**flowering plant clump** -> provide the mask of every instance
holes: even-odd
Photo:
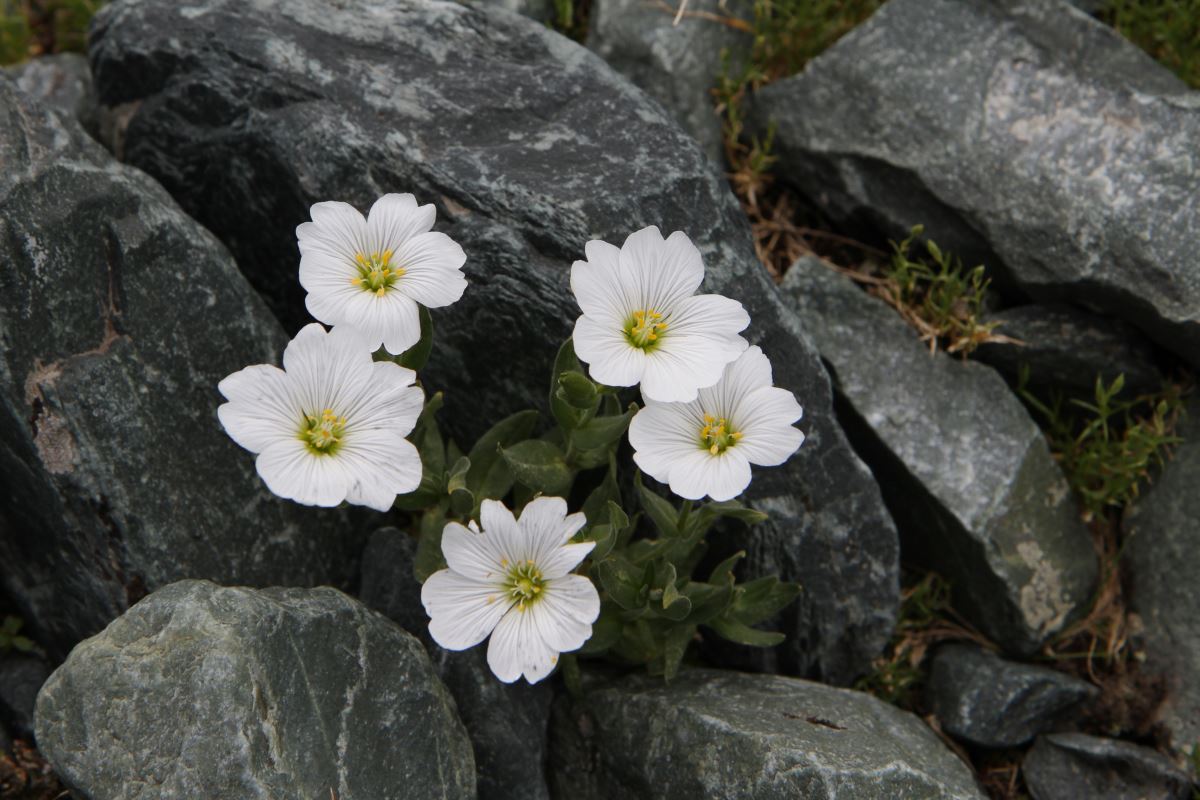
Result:
[[[272,493],[302,504],[324,506],[350,503],[411,513],[418,542],[415,570],[433,641],[452,651],[487,643],[487,662],[499,680],[539,682],[561,665],[569,685],[578,688],[577,657],[604,657],[672,678],[693,642],[709,634],[754,647],[778,644],[784,636],[753,627],[782,610],[799,589],[768,575],[740,584],[734,574],[740,551],[697,574],[706,554],[706,533],[722,518],[753,525],[767,517],[735,500],[751,482],[751,465],[781,465],[802,445],[801,408],[790,392],[773,386],[770,360],[741,336],[751,320],[737,300],[697,292],[705,274],[701,254],[682,231],[664,238],[655,226],[633,232],[622,247],[591,241],[571,270],[571,287],[582,312],[552,365],[548,402],[553,426],[539,432],[537,410],[521,411],[498,421],[465,453],[439,430],[440,393],[425,399],[416,377],[431,352],[433,325],[428,309],[455,303],[466,287],[463,250],[444,233],[432,232],[435,210],[406,194],[388,194],[377,201],[366,218],[347,203],[319,202],[297,232],[301,252],[300,277],[311,313],[333,329],[310,323],[285,349],[282,369],[269,365],[250,366],[221,381],[220,421],[234,441],[254,453],[259,474]],[[643,483],[642,471],[683,499],[678,505]],[[617,452],[627,433],[634,452],[632,465]],[[643,406],[622,395],[639,386]],[[636,466],[631,484],[618,476]]]

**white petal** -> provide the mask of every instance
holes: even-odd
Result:
[[[396,290],[430,308],[444,307],[460,299],[468,283],[460,270],[467,258],[462,248],[447,235],[439,232],[429,232],[417,235],[397,247],[392,263],[406,270],[396,284]]]
[[[514,606],[497,624],[489,642],[488,663],[496,677],[506,683],[511,683],[523,674],[530,683],[535,683],[549,675],[557,662],[557,653],[542,640],[529,613]]]
[[[330,457],[341,461],[351,482],[347,492],[347,501],[382,511],[390,510],[397,494],[405,494],[418,489],[422,475],[422,465],[416,448],[396,431],[352,429],[348,426],[339,449]]]
[[[519,522],[524,538],[525,544],[518,558],[531,560],[540,565],[546,556],[565,543],[586,524],[586,520],[582,514],[567,516],[567,505],[565,499],[558,497],[538,497],[531,501],[523,508]]]
[[[715,456],[699,448],[673,465],[670,472],[669,484],[672,492],[686,499],[698,500],[707,495],[717,501],[730,500],[742,493],[751,481],[751,471],[748,461],[734,446]]]
[[[535,562],[542,573],[543,577],[547,579],[561,578],[575,569],[592,550],[596,542],[582,542],[562,545],[543,555]]]
[[[498,547],[498,536],[474,532],[456,522],[450,522],[443,528],[442,543],[442,552],[450,569],[460,575],[479,581],[495,582],[503,579],[506,573],[506,567],[501,563],[508,555]]]
[[[347,329],[328,333],[320,324],[312,323],[303,328],[285,349],[283,356],[284,367],[293,384],[298,403],[309,414],[318,414],[327,407],[332,409],[344,404],[345,398],[356,396],[370,380],[372,372],[370,352],[356,333]]]
[[[634,459],[641,470],[662,483],[668,483],[672,466],[680,459],[702,450],[700,432],[704,425],[703,412],[696,403],[660,403],[647,399],[645,407],[639,410],[631,422],[629,430],[629,441],[635,451]]]
[[[792,393],[782,388],[766,386],[756,389],[743,396],[731,416],[731,420],[744,437],[734,445],[751,463],[766,466],[774,466],[784,463],[804,442],[804,434],[792,424],[801,418],[802,410]]]
[[[275,442],[258,455],[256,462],[257,471],[268,487],[274,494],[301,504],[325,507],[336,506],[345,500],[350,483],[342,462],[332,455],[315,455],[297,438]]]
[[[657,227],[650,226],[629,235],[621,249],[620,260],[623,272],[634,275],[638,285],[639,303],[635,310],[655,310],[661,313],[694,293],[703,281],[704,269],[700,253],[684,233],[676,231],[665,241]]]
[[[420,327],[419,308],[416,302],[399,291],[390,291],[385,296],[372,298],[376,301],[372,318],[381,334],[381,345],[392,355],[401,355],[420,341],[421,334]]]
[[[699,389],[712,386],[722,377],[726,365],[746,350],[748,343],[738,333],[748,325],[749,317],[739,302],[717,295],[701,295],[684,299],[667,317],[669,327],[660,337],[658,345],[648,356],[642,380],[642,391],[647,397],[664,402],[686,402],[695,398]]]
[[[367,222],[369,252],[383,252],[390,249],[395,251],[404,243],[415,236],[430,230],[435,222],[436,210],[432,203],[419,207],[413,194],[399,194],[393,193],[384,195],[373,204],[369,212]]]
[[[603,241],[591,240],[585,246],[586,261],[575,261],[571,269],[570,283],[577,302],[584,314],[591,316],[597,320],[609,319],[621,322],[634,311],[642,310],[635,305],[640,299],[636,287],[622,282],[619,263],[620,249]]]
[[[301,252],[321,252],[346,258],[352,263],[357,254],[369,252],[366,221],[358,210],[344,202],[328,201],[315,204],[310,209],[311,223],[302,224],[297,229],[297,237]]]
[[[372,430],[384,430],[404,437],[411,432],[423,406],[424,394],[420,387],[411,386],[415,373],[390,361],[381,361],[372,363],[372,378],[363,385],[359,395],[344,398],[344,405],[337,409],[338,413],[347,417],[349,431]]]
[[[590,588],[590,597],[575,592],[573,585],[559,586],[557,581],[546,584],[544,597],[527,608],[526,614],[531,617],[530,624],[538,633],[540,640],[557,653],[577,650],[591,637],[592,624],[599,612],[599,597],[594,587],[585,579],[580,576],[568,576],[580,580]],[[593,604],[596,614],[589,617]]]
[[[480,505],[480,522],[483,534],[493,538],[493,545],[506,561],[513,562],[523,559],[525,536],[511,511],[500,501],[484,499]]]
[[[220,382],[217,389],[231,401],[218,407],[218,417],[223,427],[233,440],[251,452],[260,452],[273,442],[296,436],[303,421],[303,412],[296,401],[289,379],[283,371],[271,365],[254,365],[232,374]]]
[[[462,650],[478,644],[491,633],[509,608],[509,601],[496,586],[472,580],[448,570],[440,570],[429,577],[422,587],[421,601],[430,618],[429,629],[431,637],[441,646],[451,650]]]
[[[585,315],[578,318],[573,333],[574,348],[578,358],[589,366],[589,373],[595,381],[610,386],[632,386],[641,381],[646,362],[646,354],[641,350],[630,345],[618,324],[604,327]]]
[[[553,605],[560,614],[590,625],[598,618],[600,611],[600,598],[595,585],[587,578],[581,575],[568,575],[547,582],[546,595],[541,604],[548,603]],[[583,641],[574,647],[562,649],[564,651],[582,646]]]

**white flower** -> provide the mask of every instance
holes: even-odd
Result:
[[[461,270],[466,258],[462,248],[447,235],[431,231],[435,216],[434,205],[418,206],[412,194],[387,194],[375,201],[366,220],[354,207],[342,202],[321,202],[310,207],[312,221],[299,225],[296,231],[301,255],[299,280],[307,292],[306,305],[312,316],[329,325],[354,327],[362,332],[372,350],[382,347],[397,356],[420,340],[419,304],[432,308],[450,305],[460,298],[467,284]]]
[[[422,602],[430,618],[429,633],[441,647],[463,651],[491,635],[487,656],[492,671],[502,682],[511,683],[523,674],[529,683],[536,683],[552,672],[560,653],[579,649],[589,638],[600,608],[599,594],[589,579],[571,572],[595,546],[592,542],[570,544],[566,543],[586,523],[583,513],[568,515],[565,499],[541,496],[525,506],[519,522],[500,501],[484,500],[480,512],[482,531],[472,523],[471,529],[450,522],[443,531],[442,548],[448,567],[431,575],[422,587]]]
[[[805,435],[792,425],[801,418],[802,410],[791,392],[772,386],[771,364],[758,346],[751,347],[725,369],[721,380],[713,387],[700,390],[697,400],[686,403],[662,403],[649,399],[630,424],[629,437],[638,467],[685,499],[700,499],[706,495],[717,501],[733,499],[749,485],[751,478],[750,464],[773,467],[786,461],[801,445]]]
[[[271,365],[252,365],[223,379],[217,388],[230,401],[217,408],[220,421],[234,442],[257,454],[256,469],[272,493],[305,505],[335,506],[344,501],[386,511],[391,507],[396,495],[413,491],[420,483],[422,467],[416,448],[404,438],[411,431],[423,406],[423,392],[413,385],[415,373],[390,361],[373,362],[370,350],[354,330],[339,327],[328,333],[314,322],[302,329],[283,351],[283,370]]]
[[[583,314],[576,321],[573,338],[576,355],[589,365],[591,377],[599,383],[615,386],[631,386],[640,382],[643,396],[662,402],[693,400],[700,388],[711,386],[720,378],[724,366],[746,349],[748,343],[738,334],[749,325],[749,317],[740,302],[718,295],[695,295],[705,273],[700,253],[683,232],[674,232],[664,241],[657,227],[651,226],[629,235],[621,249],[602,241],[589,241],[585,248],[586,260],[573,263],[570,284]]]

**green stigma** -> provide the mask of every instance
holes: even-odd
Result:
[[[700,443],[703,448],[709,451],[711,455],[719,455],[742,438],[742,433],[733,431],[725,418],[718,419],[709,414],[705,414],[705,424],[700,431]]]
[[[351,284],[382,297],[393,287],[396,282],[406,271],[402,268],[392,266],[391,261],[394,252],[390,249],[382,252],[375,252],[368,254],[360,252],[355,255],[355,265],[358,271],[358,275],[350,280]]]
[[[504,585],[507,596],[516,603],[517,608],[521,611],[538,600],[543,596],[545,582],[540,571],[530,559],[510,567],[508,571]]]
[[[330,409],[325,409],[319,417],[305,415],[305,420],[300,429],[299,437],[306,445],[309,451],[317,455],[332,455],[340,445],[346,423],[345,417],[339,417]]]
[[[627,321],[624,330],[627,340],[632,346],[645,350],[650,350],[655,347],[662,333],[669,325],[665,322],[661,322],[662,315],[652,309],[634,311],[632,315]]]

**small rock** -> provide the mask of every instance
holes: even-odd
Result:
[[[865,671],[889,638],[899,601],[897,536],[874,481],[833,419],[828,378],[798,321],[789,315],[755,253],[744,214],[705,156],[663,109],[589,51],[531,20],[478,6],[398,0],[341,0],[334,16],[325,0],[192,0],[144,0],[106,5],[93,22],[91,59],[102,104],[139,103],[127,131],[125,157],[163,181],[185,207],[232,248],[242,268],[288,325],[303,319],[303,293],[295,279],[295,225],[307,218],[309,203],[336,198],[366,208],[383,192],[402,191],[439,205],[439,227],[464,246],[469,287],[460,303],[434,311],[435,349],[421,381],[446,393],[445,428],[460,444],[470,443],[494,421],[521,408],[545,407],[548,367],[579,312],[569,289],[569,268],[591,238],[621,243],[628,234],[649,224],[689,233],[706,259],[707,289],[740,299],[754,320],[748,336],[772,358],[776,383],[794,392],[805,408],[806,445],[784,466],[757,473],[747,499],[773,516],[745,539],[745,575],[777,574],[807,589],[773,624],[789,636],[781,646],[744,655],[755,666],[847,682]]]
[[[364,553],[360,598],[367,606],[389,617],[423,641],[438,673],[455,700],[474,748],[479,800],[545,800],[550,797],[545,777],[548,725],[553,692],[549,681],[531,686],[521,681],[507,686],[494,677],[486,661],[486,642],[465,652],[446,651],[428,637],[428,620],[420,600],[421,587],[412,570],[417,547],[414,537],[390,526],[373,532]]]
[[[693,800],[700,797],[827,800],[838,798],[982,798],[970,771],[919,718],[864,693],[789,678],[697,669],[683,671],[668,685],[659,678],[625,676],[609,681],[588,681],[584,701],[586,713],[580,715],[566,696],[556,700],[552,726],[552,780],[558,797],[586,800]]]
[[[1187,775],[1174,767],[1168,759],[1152,749],[1121,741],[1074,733],[1040,736],[1027,754],[1022,765],[1023,776],[1034,800],[1075,800],[1080,797],[1089,800],[1188,800],[1191,796],[1191,782]]]
[[[38,692],[50,674],[50,670],[44,659],[34,654],[11,653],[0,656],[0,725],[8,730],[13,737],[32,741],[34,730],[34,709]]]
[[[957,608],[1004,649],[1027,655],[1087,607],[1097,575],[1097,559],[1064,477],[1053,460],[1040,430],[994,369],[941,353],[934,354],[891,307],[861,290],[853,281],[811,258],[798,261],[786,275],[783,288],[832,371],[847,412],[840,417],[879,479],[910,556],[936,569],[953,584]]]
[[[346,584],[354,573],[362,537],[348,534],[348,514],[301,507],[270,495],[255,472],[254,459],[225,436],[216,417],[219,380],[252,363],[276,363],[288,338],[237,269],[223,245],[180,210],[158,184],[136,169],[122,166],[84,133],[75,120],[39,107],[0,74],[0,208],[0,264],[5,264],[0,295],[0,476],[0,582],[52,659],[62,659],[76,642],[97,632],[148,591],[185,576],[251,584]]]
[[[148,800],[161,797],[246,798],[252,797],[381,800],[392,798],[474,798],[474,768],[470,744],[450,697],[417,639],[335,589],[226,589],[203,581],[183,581],[156,591],[110,625],[104,632],[80,644],[42,689],[37,706],[38,744],[66,785],[89,800]]]
[[[1200,579],[1200,459],[1200,398],[1193,396],[1176,433],[1183,439],[1161,473],[1127,512],[1125,523],[1127,538],[1122,560],[1130,580],[1130,606],[1142,618],[1147,670],[1167,678],[1168,699],[1161,711],[1176,750],[1184,755],[1200,747]]]
[[[593,0],[587,45],[615,69],[664,106],[697,141],[716,166],[725,164],[721,118],[716,111],[712,92],[721,72],[721,52],[727,50],[731,59],[729,72],[735,76],[753,43],[753,35],[724,24],[714,19],[688,15],[675,24],[674,8],[639,0]],[[727,17],[730,13],[719,0],[692,0],[687,7],[690,12]]]
[[[3,73],[13,80],[17,87],[39,105],[51,108],[70,118],[76,118],[87,128],[93,127],[96,108],[96,100],[87,60],[84,56],[74,53],[61,53],[37,57],[22,64],[2,69]]]
[[[1023,364],[1029,366],[1029,387],[1035,391],[1059,390],[1071,397],[1093,398],[1097,376],[1108,386],[1121,374],[1125,379],[1124,397],[1160,391],[1165,376],[1156,366],[1157,357],[1154,346],[1134,328],[1121,320],[1097,315],[1072,306],[1054,304],[1021,306],[989,315],[985,321],[998,324],[996,333],[1022,342],[990,342],[982,344],[973,352],[972,357],[997,369],[1014,385]]]
[[[533,19],[544,24],[550,24],[556,17],[554,0],[469,0],[478,5],[489,5],[505,9]]]
[[[1079,303],[1133,322],[1161,345],[1200,365],[1200,273],[1194,263],[1200,248],[1200,171],[1194,146],[1200,135],[1200,95],[1114,30],[1061,0],[893,0],[796,75],[763,88],[755,97],[747,127],[762,136],[773,120],[778,172],[814,200],[838,223],[899,238],[918,222],[945,248],[960,255],[968,265],[984,263],[1008,291],[1022,290],[1038,300]]]
[[[934,657],[926,695],[931,709],[946,732],[957,738],[982,747],[1000,748],[1021,746],[1061,722],[1081,704],[1095,696],[1098,690],[1090,684],[1053,669],[1007,661],[979,647],[964,645],[949,645],[939,648]]]

